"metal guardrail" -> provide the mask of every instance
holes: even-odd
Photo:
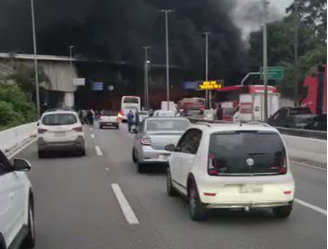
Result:
[[[281,134],[286,135],[301,137],[306,138],[313,138],[323,140],[327,140],[327,132],[321,131],[310,130],[302,129],[294,129],[290,128],[276,127],[279,131]],[[207,120],[199,118],[187,118],[189,119],[191,123],[203,122],[210,123],[230,123],[228,122],[216,120]]]

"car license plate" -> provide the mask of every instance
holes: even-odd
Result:
[[[262,185],[256,184],[244,184],[246,185],[242,185],[239,190],[240,193],[261,193],[262,191]]]
[[[55,136],[65,136],[66,132],[64,131],[56,131],[55,134]]]

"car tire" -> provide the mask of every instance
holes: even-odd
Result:
[[[135,150],[133,147],[132,154],[132,161],[135,163],[137,163],[137,159],[135,154]]]
[[[82,156],[86,156],[86,152],[85,148],[84,148],[80,150],[79,155],[79,156],[84,157]]]
[[[119,126],[116,126],[116,129],[119,129]]]
[[[288,218],[290,216],[292,209],[292,205],[293,207],[292,202],[291,204],[287,206],[275,207],[273,209],[274,216],[277,218],[282,219]]]
[[[207,211],[203,204],[201,202],[197,188],[196,184],[193,182],[191,182],[188,187],[188,205],[190,216],[193,221],[202,221],[206,219]]]
[[[34,214],[34,206],[33,199],[31,196],[29,202],[28,219],[28,232],[24,242],[25,246],[25,248],[34,248],[36,239],[35,238],[35,231]]]
[[[45,152],[44,151],[40,151],[39,149],[38,154],[38,158],[43,159],[41,158],[45,158]]]
[[[144,166],[145,165],[139,162],[137,164],[137,172],[141,174],[145,172]]]
[[[167,174],[167,192],[168,196],[174,197],[172,196],[177,196],[178,194],[177,190],[173,187],[171,174],[169,169],[168,167]]]
[[[99,129],[103,129],[103,126],[101,125],[100,124]]]

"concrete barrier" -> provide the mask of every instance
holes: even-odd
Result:
[[[0,148],[5,154],[9,155],[14,151],[18,149],[36,136],[37,132],[37,128],[36,123],[30,123],[22,125],[6,130],[0,132]]]
[[[291,159],[305,161],[309,162],[313,162],[327,167],[327,141],[325,140],[311,138],[307,138],[287,135],[283,135],[284,140],[288,148],[289,155]]]

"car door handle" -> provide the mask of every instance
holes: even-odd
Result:
[[[9,196],[10,199],[13,199],[15,195],[14,193],[10,193]]]

